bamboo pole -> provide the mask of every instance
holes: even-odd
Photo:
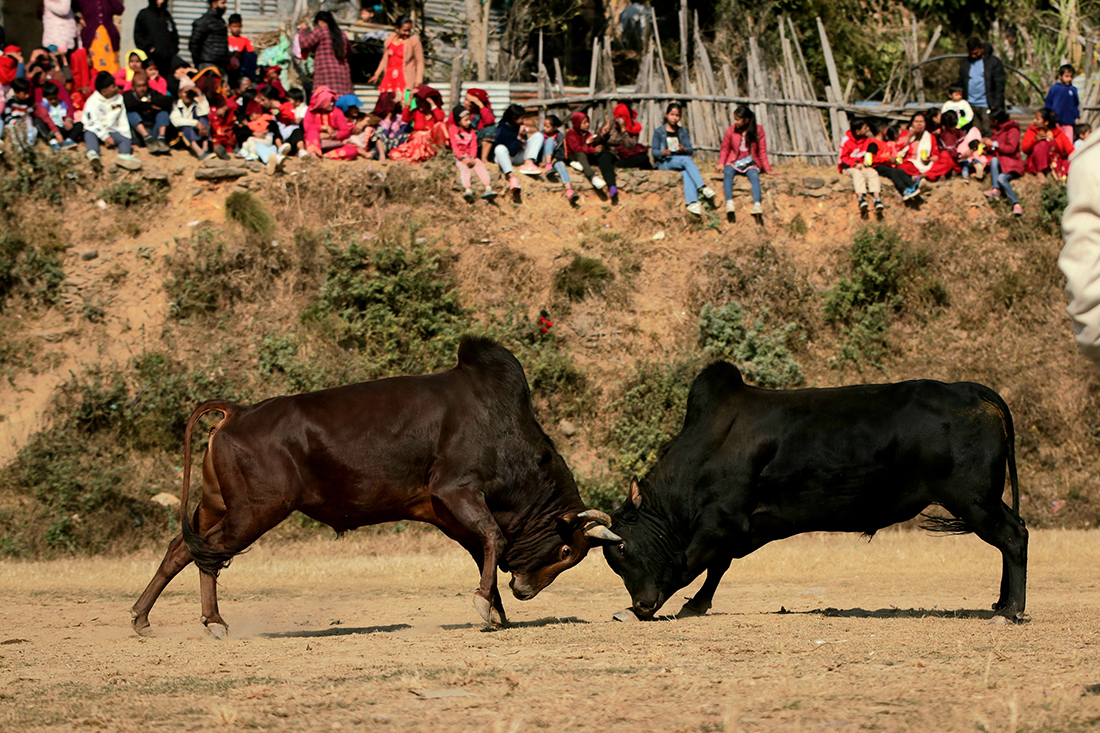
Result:
[[[924,88],[923,76],[920,65],[918,64],[920,51],[919,46],[917,20],[915,14],[910,13],[911,25],[911,47],[909,53],[913,67],[913,82],[915,90],[916,101],[922,105],[926,103]]]
[[[461,80],[463,68],[464,52],[460,51],[451,59],[451,71],[449,91],[449,102],[448,106],[452,108],[460,103],[461,99]]]
[[[819,16],[816,21],[821,39],[823,55],[825,59],[831,86],[834,91],[835,99],[830,101],[840,102],[840,82],[830,44],[823,24]],[[839,146],[842,135],[842,131],[848,128],[847,115],[837,107],[832,113],[834,117],[834,144]]]
[[[565,96],[564,87],[564,77],[558,57],[554,57],[556,88],[557,93],[561,96]]]
[[[593,43],[592,56],[589,86],[589,94],[594,96],[596,92],[596,86],[598,69],[600,38],[594,36]]]
[[[663,78],[665,86],[665,91],[671,92],[673,88],[665,59],[663,55],[663,50],[662,48],[654,10],[650,7],[650,18],[654,34],[654,38],[660,63]]]
[[[681,0],[680,5],[679,17],[680,57],[680,82],[681,90],[686,94],[693,93],[689,90],[690,82],[690,75],[688,65],[688,19],[687,0]]]

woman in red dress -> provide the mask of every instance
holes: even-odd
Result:
[[[415,95],[410,106],[406,107],[402,119],[407,123],[411,122],[413,131],[406,142],[393,149],[389,154],[391,160],[404,160],[415,163],[429,160],[449,144],[449,133],[444,122],[444,112],[442,108],[442,97],[439,91],[427,85],[420,85],[415,91]]]
[[[412,34],[412,21],[406,16],[400,16],[395,23],[395,32],[386,40],[384,53],[378,67],[370,79],[370,83],[377,83],[380,77],[384,76],[379,87],[379,92],[390,91],[407,107],[409,101],[407,93],[417,89],[423,83],[424,71],[424,61],[423,48],[418,37]]]

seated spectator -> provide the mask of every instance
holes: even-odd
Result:
[[[170,114],[170,122],[180,135],[177,141],[181,141],[201,162],[213,154],[210,149],[210,124],[209,120],[210,110],[209,102],[190,79],[182,79],[180,83],[180,96],[176,101]]]
[[[760,174],[773,172],[767,156],[766,136],[762,126],[757,124],[755,115],[749,107],[743,105],[735,108],[733,123],[726,131],[722,139],[717,169],[724,176],[725,209],[727,213],[734,213],[735,209],[732,197],[733,184],[735,175],[744,175],[750,180],[753,203],[751,215],[762,215],[762,191],[760,183]]]
[[[571,128],[566,134],[566,139],[570,166],[586,175],[595,190],[601,190],[607,186],[607,180],[615,181],[615,157],[606,141],[606,136],[602,138],[590,131],[591,122],[587,114],[575,111],[571,116]],[[596,173],[592,167],[593,161],[599,166],[600,174]]]
[[[1045,182],[1047,174],[1053,173],[1058,179],[1064,179],[1068,171],[1068,159],[1074,150],[1072,142],[1058,123],[1058,115],[1053,109],[1044,108],[1036,111],[1033,124],[1029,126],[1022,139],[1021,148],[1027,159],[1025,163],[1025,172],[1037,175],[1041,181]]]
[[[180,85],[185,77],[189,82],[199,72],[178,56],[173,59],[171,74],[167,81],[169,94],[175,98],[178,98],[180,93]]]
[[[409,126],[404,122],[400,104],[396,103],[394,92],[383,91],[380,95],[372,114],[380,119],[373,140],[376,146],[379,161],[387,158],[389,153],[401,145],[409,138]]]
[[[257,112],[252,113],[248,126],[252,134],[241,146],[240,156],[247,160],[257,160],[265,164],[268,175],[272,175],[280,169],[291,146],[287,143],[280,143],[276,140],[271,128],[275,119],[269,114]]]
[[[295,106],[293,102],[282,97],[276,87],[269,85],[263,85],[257,92],[256,101],[273,117],[277,132],[275,139],[276,144],[286,143],[290,146],[290,150],[301,157],[306,155],[304,143],[304,134],[299,123]]]
[[[166,139],[172,105],[171,99],[150,89],[144,71],[135,74],[131,81],[131,89],[123,94],[123,98],[133,137],[145,144],[150,153],[159,155],[171,153]]]
[[[82,125],[74,122],[72,111],[69,105],[62,99],[58,85],[52,82],[46,82],[42,89],[43,98],[35,109],[34,123],[40,136],[49,142],[51,149],[58,150],[75,146],[83,137]]]
[[[919,186],[914,178],[897,166],[898,153],[901,148],[899,141],[900,132],[897,126],[888,124],[885,120],[876,119],[868,121],[873,137],[866,142],[864,163],[872,168],[879,176],[892,182],[903,201],[908,201],[920,196]],[[885,207],[880,198],[876,196],[874,204],[876,211],[880,211]]]
[[[261,85],[270,85],[275,87],[283,97],[288,97],[295,100],[298,104],[305,106],[304,92],[298,91],[303,95],[301,100],[295,99],[285,88],[281,80],[281,75],[282,67],[275,65],[264,67],[258,72],[258,83]]]
[[[1021,137],[1018,124],[1011,119],[1007,111],[1003,109],[996,109],[991,116],[992,137],[983,139],[983,144],[990,159],[989,165],[993,187],[983,193],[988,197],[995,199],[1004,195],[1013,205],[1012,213],[1016,216],[1022,216],[1022,208],[1010,182],[1024,174],[1024,164],[1020,157],[1020,141]]]
[[[493,150],[495,159],[502,173],[508,177],[510,189],[518,192],[521,187],[519,180],[516,176],[514,166],[522,164],[528,168],[524,173],[537,175],[542,173],[534,162],[541,152],[543,137],[539,131],[529,135],[524,128],[523,122],[526,112],[523,107],[512,103],[505,111],[498,124]]]
[[[200,93],[206,100],[210,111],[207,120],[209,128],[209,140],[212,152],[221,159],[230,160],[229,153],[250,136],[250,131],[239,136],[235,128],[237,104],[228,92],[221,73],[216,67],[210,66],[195,76],[194,82]],[[255,90],[251,90],[251,99],[256,96]]]
[[[1084,123],[1078,123],[1074,128],[1075,136],[1074,149],[1078,149],[1091,134],[1092,130],[1091,125]]]
[[[353,160],[358,154],[357,147],[346,142],[351,133],[351,128],[343,114],[335,105],[336,97],[330,88],[322,85],[314,90],[307,113],[303,121],[304,138],[307,152],[317,158],[324,157],[335,160]]]
[[[579,197],[573,189],[567,168],[565,164],[567,147],[565,134],[561,130],[561,121],[557,116],[551,114],[544,118],[542,133],[543,137],[542,153],[540,157],[545,172],[549,172],[552,168],[557,174],[565,189],[565,194],[570,203],[575,203]]]
[[[692,157],[694,150],[688,130],[679,124],[682,110],[681,105],[673,101],[666,107],[665,122],[654,131],[651,149],[658,170],[680,171],[682,177],[685,203],[689,212],[697,216],[702,216],[702,210],[699,200],[699,195],[712,201],[716,196],[715,192],[706,185]]]
[[[390,159],[403,160],[414,163],[426,161],[437,154],[438,150],[447,146],[449,139],[449,134],[445,125],[442,96],[438,91],[427,85],[422,84],[417,89],[410,106],[406,108],[403,118],[406,123],[411,123],[412,127],[408,140],[394,149],[389,154]]]
[[[298,125],[302,122],[308,109],[304,92],[301,88],[294,87],[285,93],[285,98],[294,104],[295,115]],[[281,87],[275,86],[277,90]]]
[[[1074,67],[1068,63],[1060,67],[1057,80],[1051,87],[1045,99],[1045,107],[1054,111],[1056,115],[1056,125],[1061,127],[1067,138],[1072,142],[1074,135],[1074,126],[1079,122],[1080,114],[1080,107],[1079,96],[1076,88],[1073,84],[1075,73]]]
[[[82,117],[84,141],[87,148],[87,155],[95,171],[102,172],[102,162],[100,156],[100,143],[108,147],[118,147],[119,153],[116,162],[117,166],[130,170],[139,170],[143,164],[133,156],[130,128],[123,99],[113,75],[109,72],[104,71],[97,74],[95,81],[95,91],[86,100]]]
[[[959,169],[958,146],[965,136],[965,131],[961,130],[958,121],[958,113],[951,111],[940,114],[941,126],[936,136],[938,146],[942,154],[951,158],[955,165],[955,169]]]
[[[872,164],[867,163],[867,149],[871,135],[871,128],[868,120],[864,118],[853,118],[850,127],[841,146],[838,163],[838,171],[851,176],[860,211],[865,211],[869,208],[866,198],[868,191],[873,195],[876,211],[885,208],[880,196],[881,184],[878,173]]]
[[[643,127],[636,121],[637,113],[624,103],[618,103],[614,109],[611,123],[605,126],[606,146],[614,156],[614,167],[611,171],[610,177],[605,179],[608,184],[608,195],[613,200],[617,197],[619,190],[614,169],[623,168],[633,168],[647,170],[652,170],[653,166],[646,146],[640,142]]]
[[[450,127],[450,145],[455,157],[464,191],[464,198],[471,203],[475,196],[471,183],[471,170],[473,170],[484,187],[483,200],[492,201],[497,195],[492,187],[489,175],[484,163],[479,156],[479,146],[476,133],[472,127],[472,113],[465,105],[455,106],[452,112],[452,119],[455,124]]]
[[[988,158],[985,154],[981,133],[977,126],[970,122],[962,123],[961,120],[958,124],[961,137],[956,144],[954,150],[961,172],[962,179],[968,184],[971,177],[977,180],[983,179],[985,169],[988,164]]]
[[[974,120],[974,112],[968,101],[964,97],[965,91],[961,85],[956,84],[949,87],[949,100],[943,104],[940,110],[941,114],[951,111],[957,113],[959,124],[972,124]]]
[[[26,78],[16,78],[10,83],[11,95],[7,100],[2,112],[3,126],[2,130],[6,132],[9,137],[15,140],[23,147],[30,148],[36,142],[38,131],[34,123],[34,107],[31,84]]]
[[[142,67],[146,75],[149,88],[159,94],[168,95],[168,82],[161,74],[156,62],[150,58],[142,62]]]
[[[130,87],[131,81],[135,73],[140,72],[144,70],[143,64],[148,58],[147,54],[143,51],[139,49],[133,49],[126,56],[126,64],[115,72],[114,77],[117,85],[121,91],[126,92]]]
[[[485,90],[477,88],[470,88],[464,98],[464,106],[471,114],[471,126],[476,133],[480,151],[480,157],[484,163],[488,163],[496,131],[496,119],[491,107],[489,96]]]
[[[912,115],[909,128],[901,133],[899,137],[898,167],[917,181],[918,188],[922,178],[932,182],[950,173],[954,166],[953,160],[948,155],[941,158],[935,136],[928,129],[926,113],[918,112]]]
[[[20,69],[23,65],[23,60],[21,49],[14,45],[9,45],[4,48],[3,53],[0,57],[0,110],[2,110],[3,101],[7,98],[10,92],[12,82],[19,76]]]

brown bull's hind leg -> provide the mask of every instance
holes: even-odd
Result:
[[[141,636],[154,636],[148,619],[148,615],[152,607],[164,589],[179,572],[190,563],[192,559],[189,551],[183,541],[182,535],[178,535],[170,543],[164,558],[147,587],[131,609],[132,625],[135,631]]]

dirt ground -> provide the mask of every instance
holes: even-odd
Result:
[[[376,534],[292,544],[261,543],[222,574],[221,607],[232,637],[216,642],[200,626],[197,574],[192,565],[175,580],[152,612],[157,639],[141,639],[130,631],[128,610],[160,560],[151,553],[126,558],[0,563],[0,730],[335,730],[339,729],[517,731],[728,731],[866,729],[890,731],[1075,731],[1100,729],[1100,639],[1100,536],[1093,532],[1044,530],[1031,533],[1028,622],[1016,626],[989,623],[1000,574],[999,555],[975,537],[947,538],[890,530],[868,542],[853,535],[805,535],[767,547],[731,567],[707,618],[623,624],[611,618],[629,599],[601,556],[591,556],[526,604],[506,597],[512,627],[487,631],[470,603],[477,573],[469,557],[434,531]]]

